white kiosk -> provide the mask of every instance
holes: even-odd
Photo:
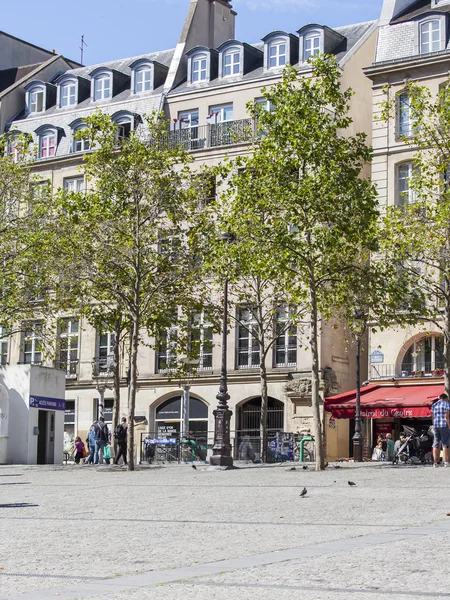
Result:
[[[62,464],[63,452],[65,397],[65,371],[33,365],[15,365],[0,367],[0,464]]]

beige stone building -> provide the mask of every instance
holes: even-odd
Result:
[[[29,132],[35,137],[37,156],[34,168],[43,185],[83,190],[83,153],[90,150],[73,136],[86,117],[99,107],[113,117],[122,136],[139,125],[139,117],[156,109],[165,111],[172,128],[192,153],[195,163],[218,164],[226,155],[233,156],[247,152],[249,147],[247,102],[262,98],[262,89],[279,81],[285,64],[293,64],[305,77],[311,73],[306,60],[313,54],[323,52],[334,54],[342,70],[344,86],[351,86],[356,92],[352,108],[355,131],[371,132],[371,84],[362,69],[372,63],[377,39],[377,23],[369,22],[332,29],[325,25],[298,23],[297,33],[273,31],[255,45],[235,40],[235,13],[227,0],[191,0],[179,43],[174,49],[92,66],[65,70],[54,77],[27,82],[18,116],[9,122],[10,132]],[[61,349],[55,363],[66,370],[66,432],[83,437],[98,413],[99,386],[111,385],[110,370],[113,339],[111,334],[97,332],[68,313],[58,333]],[[269,429],[271,433],[307,431],[311,425],[310,392],[309,386],[311,358],[296,336],[283,336],[268,359],[269,387]],[[169,381],[162,366],[168,348],[142,345],[139,355],[139,375],[136,412],[137,450],[141,458],[140,436],[150,433],[152,437],[177,436],[181,427],[181,382]],[[238,327],[230,330],[227,361],[233,438],[237,446],[243,435],[258,437],[260,405],[259,374],[254,357],[259,352],[249,333]],[[202,345],[198,375],[191,382],[190,428],[200,440],[211,442],[219,381],[221,356],[220,339],[204,322],[201,328]],[[354,388],[354,361],[342,331],[324,327],[320,342],[320,352],[325,394]],[[40,350],[41,323],[30,323],[27,332],[8,341],[5,347],[8,363],[44,361]],[[340,437],[332,430],[330,441],[333,456],[348,455],[347,424],[340,424],[344,434]],[[121,414],[127,414],[126,363],[122,367]],[[107,387],[104,393],[106,420],[112,421],[112,391]]]

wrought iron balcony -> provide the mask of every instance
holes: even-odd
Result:
[[[433,366],[430,361],[423,364],[402,363],[401,367],[399,368],[392,364],[380,363],[370,364],[370,380],[378,380],[396,378],[417,378],[440,377],[444,376],[443,364],[437,362]]]
[[[92,361],[92,378],[112,377],[114,373],[115,364],[113,355],[110,355],[106,357],[94,357]]]
[[[173,147],[180,145],[184,146],[188,151],[192,151],[211,148],[227,146],[235,144],[251,142],[255,137],[255,129],[253,119],[242,119],[238,120],[181,129],[168,132],[167,139],[167,144]]]

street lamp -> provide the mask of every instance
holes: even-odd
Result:
[[[105,391],[106,389],[110,389],[112,388],[105,383],[103,382],[97,382],[96,388],[99,394],[98,401],[98,418],[99,420],[102,416],[104,419],[104,399]]]
[[[227,380],[227,336],[228,314],[228,273],[224,283],[223,308],[222,349],[221,375],[220,380],[219,392],[216,397],[218,401],[218,405],[213,414],[215,419],[214,438],[213,453],[210,459],[210,464],[218,466],[233,466],[233,459],[231,453],[230,430],[230,424],[232,413],[228,406],[228,401],[230,397],[228,393]],[[230,242],[233,238],[231,233],[223,232],[219,238],[224,242]]]
[[[353,457],[355,462],[362,462],[363,458],[363,445],[364,435],[362,430],[361,407],[361,376],[360,372],[361,352],[361,339],[365,331],[367,323],[367,312],[362,309],[355,311],[354,315],[356,322],[362,324],[362,328],[358,326],[356,336],[356,387],[355,410],[355,431],[352,439],[353,441]]]
[[[181,357],[180,361],[185,367],[185,372],[184,376],[180,381],[180,386],[183,389],[181,417],[182,427],[181,440],[189,434],[189,421],[190,415],[189,411],[190,397],[190,390],[191,388],[190,383],[194,374],[193,372],[199,363],[199,359],[191,359],[188,357]]]

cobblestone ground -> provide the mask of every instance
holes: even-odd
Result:
[[[354,597],[364,600],[415,598],[450,598],[450,570],[448,556],[450,539],[450,469],[424,467],[348,466],[319,473],[298,469],[290,472],[286,466],[220,471],[200,466],[195,470],[188,466],[127,472],[120,469],[68,466],[62,467],[0,466],[0,600],[48,600],[54,597],[67,599],[120,600],[204,599],[225,600],[240,598],[246,600],[307,598],[311,600],[344,600]],[[298,496],[304,485],[309,490],[306,499]],[[349,479],[358,484],[350,488]]]

